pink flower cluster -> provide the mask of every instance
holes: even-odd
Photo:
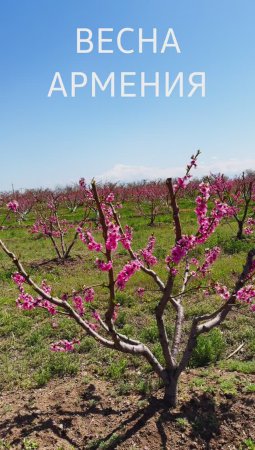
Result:
[[[141,263],[137,260],[133,260],[126,264],[123,268],[119,273],[116,280],[116,285],[119,290],[123,290],[125,288],[126,284],[129,280],[141,267]]]
[[[216,283],[214,286],[215,291],[221,298],[225,300],[229,300],[230,296],[230,292],[228,291],[227,287],[219,283]]]
[[[19,287],[26,281],[23,275],[22,275],[18,272],[17,272],[12,275],[12,279],[17,286]]]
[[[46,300],[40,300],[41,299],[39,297],[38,299],[39,300],[38,306],[43,308],[47,310],[51,315],[55,315],[57,312],[55,305],[53,305],[50,301]]]
[[[112,203],[114,201],[115,197],[113,193],[109,193],[106,198],[106,202],[108,203]]]
[[[44,279],[42,282],[41,288],[42,286],[43,291],[47,294],[50,295],[52,290],[51,285],[50,287]]]
[[[112,268],[112,261],[106,262],[105,262],[102,260],[97,258],[95,262],[95,263],[99,270],[103,271],[107,272],[105,271],[110,271]]]
[[[6,206],[7,206],[8,210],[13,212],[15,213],[17,212],[19,208],[19,203],[15,200],[11,200],[13,201],[8,202]]]
[[[85,288],[84,291],[84,299],[86,303],[90,303],[93,302],[95,296],[95,292],[93,288]]]
[[[77,230],[79,237],[83,243],[87,245],[88,249],[91,251],[101,252],[103,249],[103,248],[102,244],[96,242],[91,232],[89,231],[83,232],[81,227],[78,227]]]
[[[114,222],[109,222],[108,224],[106,245],[106,249],[111,251],[115,251],[117,249],[118,243],[121,238],[121,236],[119,230],[119,226],[113,223]]]
[[[87,188],[86,182],[84,178],[81,178],[79,181],[79,185],[82,190],[84,193],[87,199],[87,200],[91,200],[93,199],[93,195],[90,189]]]
[[[136,292],[137,292],[138,297],[142,298],[144,296],[145,290],[146,289],[139,287],[141,288],[138,288]]]
[[[38,306],[38,301],[35,301],[37,300],[33,298],[33,296],[25,292],[23,288],[21,290],[20,288],[20,293],[16,301],[16,304],[18,308],[25,310],[31,310]]]
[[[82,188],[86,188],[86,183],[84,178],[80,178],[79,182],[79,186]]]
[[[196,237],[193,235],[187,236],[189,235],[183,235],[182,237],[173,248],[171,254],[171,256],[167,256],[166,261],[167,264],[173,263],[177,265],[188,253],[195,245],[196,243]]]
[[[44,300],[40,297],[35,298],[30,294],[25,292],[23,285],[26,281],[24,277],[17,272],[13,274],[12,279],[17,286],[19,291],[19,295],[16,301],[17,307],[24,310],[31,310],[37,307],[41,307],[48,310],[51,315],[55,315],[57,312],[55,305],[48,300]],[[51,290],[51,287],[47,285],[45,281],[42,281],[42,288],[46,294],[50,294]]]
[[[74,345],[77,344],[77,345],[80,344],[80,341],[76,339],[71,340],[73,341],[63,340],[61,340],[55,343],[51,344],[50,349],[55,352],[66,352],[73,351],[74,349]]]
[[[196,235],[183,235],[172,249],[171,255],[166,258],[167,264],[179,264],[182,259],[187,255],[189,251],[193,249],[199,244],[205,243],[215,230],[223,218],[231,216],[233,213],[233,208],[229,207],[228,205],[217,200],[214,203],[214,207],[209,216],[207,216],[208,210],[208,201],[210,197],[210,186],[206,183],[202,183],[199,185],[200,195],[196,199],[196,207],[195,211],[197,218],[199,227]],[[214,251],[207,256],[208,258],[205,263],[204,270],[210,265],[209,259],[217,257],[217,251]]]
[[[42,219],[38,219],[34,224],[31,229],[31,232],[35,234],[37,233],[41,233],[45,236],[51,236],[57,238],[59,238],[65,234],[66,234],[71,225],[65,220],[58,220],[56,216],[54,215],[53,215],[43,220]]]
[[[190,177],[186,176],[182,178],[177,178],[176,183],[174,185],[174,192],[176,192],[180,189],[185,189],[187,184],[187,182],[189,178]]]
[[[254,286],[250,285],[247,285],[239,290],[236,295],[236,298],[241,301],[247,303],[251,303],[251,302],[255,297],[255,290]]]
[[[206,249],[205,252],[205,261],[202,266],[197,269],[197,272],[199,272],[204,276],[208,273],[211,267],[217,259],[219,257],[221,250],[218,246],[215,247],[211,249]]]
[[[155,239],[154,235],[151,235],[149,238],[147,246],[143,249],[141,250],[141,254],[146,264],[150,267],[151,266],[153,266],[158,263],[157,259],[152,253],[155,246],[156,239]]]
[[[255,219],[251,218],[248,218],[246,225],[247,223],[247,225],[244,230],[244,232],[246,235],[250,235],[253,234],[254,230],[255,223]]]
[[[92,313],[92,316],[95,320],[99,321],[100,319],[100,315],[95,309]]]
[[[114,308],[113,316],[112,317],[113,321],[116,321],[117,319],[119,310],[120,304],[116,304]]]
[[[196,201],[196,207],[195,211],[197,218],[199,224],[201,225],[203,221],[207,214],[208,208],[207,204],[210,197],[210,187],[208,183],[200,183],[199,188],[201,195],[197,196]]]
[[[176,182],[173,187],[176,194],[179,189],[185,189],[189,180],[191,177],[191,175],[189,173],[193,167],[196,168],[197,166],[196,160],[196,156],[192,156],[191,159],[190,163],[187,165],[186,172],[185,176],[176,180]]]
[[[89,303],[93,302],[95,296],[95,292],[93,288],[85,288],[83,291],[84,298],[83,296],[83,299],[81,295],[74,294],[72,299],[73,301],[74,306],[79,315],[82,316],[85,314],[85,310],[84,301],[85,303]]]
[[[83,316],[85,312],[85,310],[82,297],[77,295],[74,295],[73,298],[73,303],[76,310],[80,316]]]
[[[121,240],[120,238],[121,243],[126,250],[129,250],[131,246],[132,241],[132,237],[133,231],[131,227],[127,225],[125,227],[125,232],[123,236],[121,236]]]

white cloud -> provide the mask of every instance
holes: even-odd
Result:
[[[96,179],[106,181],[120,182],[137,181],[145,179],[148,180],[171,177],[182,176],[184,172],[184,167],[174,167],[174,166],[166,168],[159,167],[141,166],[120,164],[116,164],[112,168],[96,177]],[[210,172],[215,173],[219,172],[230,175],[238,174],[243,171],[249,169],[255,170],[255,159],[236,159],[222,160],[212,157],[210,163],[206,164],[202,162],[198,163],[198,168],[193,172],[194,176],[200,176],[209,174]]]

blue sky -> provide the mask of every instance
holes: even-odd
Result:
[[[114,180],[127,180],[178,175],[192,153],[199,147],[203,152],[200,161],[200,173],[220,170],[229,173],[237,173],[246,168],[255,168],[254,136],[255,81],[255,0],[216,0],[211,2],[202,0],[121,0],[74,0],[6,0],[1,3],[0,25],[1,66],[0,73],[0,190],[10,190],[13,183],[16,188],[63,185],[77,181],[82,175],[88,180],[94,176]],[[122,71],[145,71],[149,76],[155,72],[177,74],[180,70],[187,74],[194,71],[206,71],[206,97],[179,98],[177,94],[169,98],[149,96],[145,98],[111,98],[105,92],[92,99],[86,89],[73,98],[55,94],[49,99],[47,95],[55,71],[60,71],[69,91],[72,70],[90,74],[93,70],[103,77],[113,70],[117,75]],[[141,54],[124,55],[116,51],[113,55],[100,55],[95,52],[85,55],[76,53],[76,27],[90,28],[95,32],[99,27],[114,28],[115,33],[123,27],[143,28],[149,35],[153,27],[157,27],[161,42],[169,26],[174,29],[182,52],[178,55],[172,50],[154,55],[148,50]],[[136,45],[136,39],[130,39],[128,43]]]

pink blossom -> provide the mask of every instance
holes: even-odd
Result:
[[[77,295],[74,295],[73,300],[73,301],[75,308],[80,316],[83,316],[85,312],[85,310],[82,297]]]
[[[191,257],[190,263],[193,265],[198,266],[199,265],[199,261],[197,259],[193,257],[192,259]]]
[[[139,287],[141,288],[138,288],[136,292],[137,292],[137,295],[141,298],[144,296],[145,290],[146,289]]]
[[[21,291],[16,301],[16,304],[18,308],[25,310],[31,310],[35,308],[38,304],[38,300],[33,298],[33,296],[23,291]]]
[[[85,243],[90,251],[92,251],[101,252],[103,248],[102,244],[96,242],[91,232],[87,231],[84,234],[83,232],[80,226],[79,228],[78,226],[77,230],[79,237],[83,243]]]
[[[156,257],[149,252],[148,250],[144,249],[142,251],[141,249],[141,254],[145,262],[148,266],[154,266],[158,262]]]
[[[51,303],[51,302],[47,300],[44,300],[39,303],[38,302],[38,306],[42,307],[43,308],[47,309],[47,310],[51,315],[55,315],[57,312],[55,305]]]
[[[48,285],[44,279],[42,282],[42,289],[46,294],[50,295],[52,290],[51,286]]]
[[[176,268],[172,267],[171,266],[170,272],[173,277],[174,277],[178,274],[178,270]]]
[[[19,203],[15,200],[13,200],[9,202],[8,201],[7,205],[6,205],[9,210],[16,213],[17,212],[19,207]]]
[[[112,317],[113,321],[116,321],[117,319],[120,306],[120,304],[116,304],[114,308],[113,316]]]
[[[106,202],[111,203],[113,202],[115,198],[113,193],[109,193],[106,198]]]
[[[112,268],[112,261],[105,262],[97,258],[95,262],[96,266],[102,271],[110,271]]]
[[[213,247],[215,248],[205,250],[205,261],[203,265],[196,270],[201,273],[204,277],[212,265],[216,260],[219,257],[221,250],[219,247]]]
[[[12,280],[19,286],[20,286],[24,283],[25,283],[26,280],[25,280],[24,276],[17,272],[12,275]]]
[[[110,222],[108,225],[107,236],[106,245],[106,249],[109,250],[113,251],[117,249],[119,239],[120,240],[121,240],[121,236],[119,230],[119,226],[115,225],[114,223]]]
[[[236,294],[236,298],[241,301],[248,303],[250,303],[255,296],[255,290],[254,286],[250,285],[247,285],[239,290]]]
[[[126,250],[130,250],[132,239],[132,228],[126,225],[125,228],[125,232],[123,236],[121,236],[120,241],[123,246]]]
[[[89,327],[94,331],[97,331],[98,327],[98,325],[94,323],[88,322]]]
[[[227,287],[219,283],[216,283],[214,287],[216,292],[221,298],[225,300],[229,300],[230,296],[230,292],[228,291]]]
[[[86,187],[86,183],[84,178],[80,178],[79,182],[79,186],[82,188],[85,188]]]
[[[92,316],[95,320],[99,321],[100,319],[100,315],[96,310],[92,312]]]
[[[71,341],[66,340],[64,339],[52,344],[51,343],[50,349],[55,352],[66,352],[73,351],[74,349],[74,345],[77,344],[77,345],[80,344],[80,341],[76,339],[74,339]]]
[[[133,260],[126,264],[123,268],[119,273],[117,277],[116,282],[117,287],[119,290],[123,290],[125,288],[126,284],[131,277],[133,276],[136,271],[140,270],[141,265],[140,261],[136,260]]]
[[[187,236],[189,235],[183,235],[183,236],[177,243],[173,248],[170,257],[167,257],[166,261],[169,265],[170,262],[173,262],[175,264],[179,264],[180,261],[187,255],[188,251],[194,247],[196,243],[196,237],[193,235]]]
[[[244,232],[246,235],[250,235],[253,234],[254,230],[250,227],[246,227],[245,229],[244,227]]]
[[[174,189],[175,193],[178,189],[185,189],[186,185],[186,179],[185,177],[183,178],[179,178],[177,179],[175,184],[174,185]]]
[[[93,302],[95,296],[95,292],[93,288],[86,288],[84,291],[84,299],[86,303],[90,303]]]

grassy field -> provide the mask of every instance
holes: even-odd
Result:
[[[21,311],[15,307],[16,290],[11,280],[13,267],[2,251],[0,255],[1,285],[0,334],[1,344],[0,385],[1,389],[16,387],[29,388],[45,385],[52,377],[76,374],[82,366],[90,367],[92,377],[95,372],[104,378],[116,380],[120,389],[134,389],[140,391],[150,391],[152,387],[148,364],[133,357],[129,358],[98,346],[91,338],[84,335],[70,319],[64,317],[57,320],[58,326],[55,330],[52,326],[51,321],[46,312],[38,310],[27,312]],[[28,233],[33,217],[26,221],[20,224],[10,222],[7,229],[1,232],[2,238],[14,252],[19,255],[30,273],[38,281],[45,279],[54,287],[54,294],[59,295],[87,285],[98,283],[99,278],[104,279],[104,275],[93,269],[94,254],[88,251],[82,243],[78,241],[73,250],[72,258],[63,265],[50,260],[55,257],[48,239]],[[207,336],[202,336],[192,360],[192,366],[203,366],[221,358],[221,365],[231,368],[231,362],[223,359],[240,344],[244,343],[243,351],[236,355],[236,365],[240,358],[239,370],[255,371],[255,363],[252,359],[255,348],[254,316],[244,307],[238,307],[222,326],[220,331],[215,330]],[[153,287],[143,273],[137,273],[129,282],[126,291],[118,293],[118,301],[121,306],[116,325],[128,335],[140,338],[149,345],[159,358],[161,358],[153,312],[157,301],[155,293],[147,292],[142,300],[135,295],[136,288],[144,284],[148,289]],[[225,222],[210,239],[209,245],[221,245],[223,254],[213,269],[213,278],[229,286],[233,284],[244,263],[247,251],[252,245],[250,240],[237,241],[235,238],[236,226],[234,222]],[[155,254],[160,260],[157,269],[162,277],[166,277],[164,262],[167,251],[173,243],[171,217],[167,214],[159,216],[155,228],[148,227],[148,217],[138,217],[133,206],[126,203],[121,213],[123,223],[131,225],[134,230],[134,248],[138,249],[144,246],[152,230],[157,238]],[[218,298],[209,299],[197,293],[195,298],[185,299],[186,317],[185,329],[189,329],[190,319],[199,311],[208,312],[220,302]],[[49,352],[50,343],[62,338],[70,339],[78,336],[82,343],[75,354],[58,354]],[[184,212],[183,226],[185,233],[193,232],[196,224],[191,202],[183,199],[181,207]],[[95,304],[99,311],[106,301],[106,293],[100,288],[97,292]],[[125,252],[121,250],[117,255],[120,269],[128,259]],[[171,333],[174,318],[170,309],[167,319],[168,329]],[[82,212],[77,211],[76,221]]]
[[[6,256],[0,251],[0,286],[1,290],[0,303],[0,390],[4,393],[15,389],[26,392],[45,387],[53,381],[65,377],[70,378],[81,377],[85,387],[97,379],[111,383],[114,388],[114,395],[118,397],[134,394],[149,396],[156,393],[160,386],[157,378],[151,372],[151,367],[143,360],[137,357],[123,355],[101,347],[90,337],[86,336],[68,317],[61,316],[56,319],[57,328],[53,327],[52,321],[47,312],[39,309],[25,312],[18,309],[15,304],[17,290],[11,279],[14,268]],[[193,374],[183,388],[181,380],[181,401],[185,400],[185,392],[210,393],[235,397],[238,393],[251,393],[255,391],[255,384],[248,376],[255,373],[255,316],[244,306],[238,306],[230,315],[220,328],[200,337],[187,373]],[[33,214],[27,220],[19,224],[13,220],[8,223],[6,229],[1,231],[1,237],[12,251],[20,257],[26,268],[36,281],[47,280],[53,287],[54,294],[59,296],[74,289],[78,290],[85,285],[92,285],[105,279],[105,275],[92,267],[96,255],[89,251],[80,241],[76,243],[70,259],[63,264],[52,260],[55,256],[49,241],[42,236],[29,233],[29,229],[33,221]],[[143,273],[138,272],[129,282],[125,291],[118,293],[118,301],[121,306],[117,321],[117,327],[128,336],[140,339],[149,346],[160,360],[162,359],[161,349],[158,341],[158,333],[153,314],[158,299],[154,292],[147,291],[142,300],[134,293],[138,287],[145,286],[149,289],[154,287]],[[134,230],[133,249],[139,249],[145,246],[149,235],[153,232],[156,237],[155,255],[159,260],[157,270],[164,280],[167,276],[164,260],[174,240],[171,217],[168,212],[159,216],[154,227],[148,227],[148,217],[138,215],[133,204],[125,204],[121,214],[123,224],[131,225]],[[252,246],[251,238],[240,241],[235,240],[236,228],[235,222],[229,221],[223,224],[210,239],[205,246],[218,245],[222,248],[222,255],[213,268],[213,278],[231,287],[242,268],[247,252]],[[188,330],[192,319],[198,312],[211,312],[220,302],[218,297],[205,297],[201,292],[185,299],[185,330]],[[74,353],[54,353],[49,350],[50,344],[60,339],[71,339],[79,337],[81,344]],[[186,234],[195,230],[196,221],[191,200],[182,200],[180,207],[183,212],[183,229]],[[107,294],[103,288],[98,288],[94,306],[100,311],[104,311],[107,300]],[[167,328],[171,337],[175,318],[170,308],[166,315]],[[120,249],[118,254],[117,263],[121,269],[128,258],[125,251]],[[242,343],[242,349],[230,359],[226,358]],[[78,222],[83,212],[78,210],[74,219]],[[61,211],[65,218],[72,219],[72,214]],[[186,427],[185,420],[181,418],[179,427]],[[95,231],[95,239],[100,240],[99,236]],[[203,252],[201,248],[195,252]]]

